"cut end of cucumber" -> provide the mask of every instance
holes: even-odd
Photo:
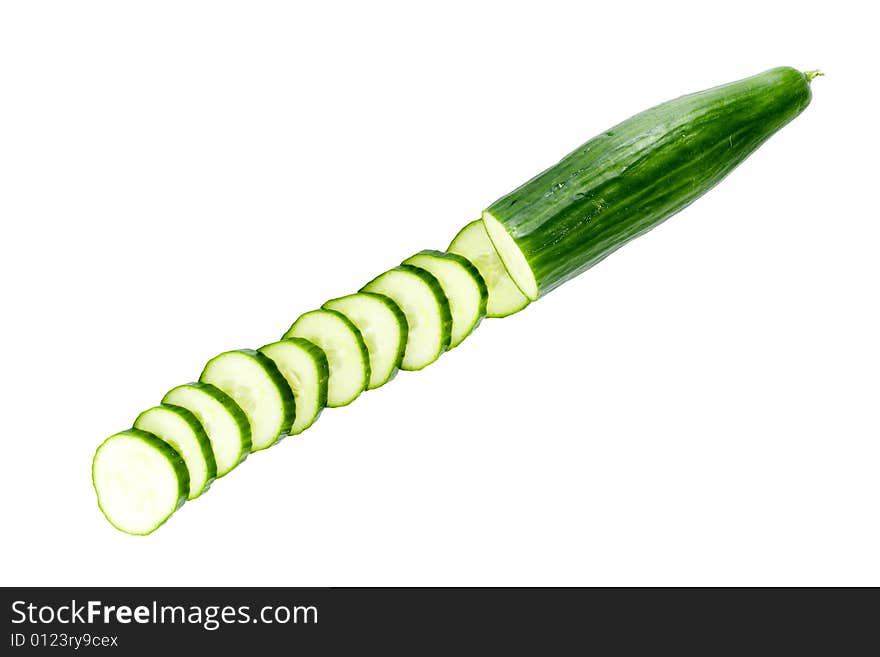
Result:
[[[150,433],[133,429],[110,436],[97,450],[93,461],[92,476],[99,507],[109,522],[118,529],[129,534],[144,535],[151,533],[185,502],[189,488],[188,472],[182,458],[166,443]]]
[[[517,286],[530,301],[535,301],[538,297],[538,286],[534,275],[525,257],[513,238],[499,221],[488,212],[484,211],[482,218],[485,227],[491,241],[509,274]]]
[[[485,312],[487,317],[500,318],[509,316],[523,309],[530,303],[527,297],[523,294],[510,277],[494,246],[489,238],[482,219],[477,219],[464,226],[453,239],[447,250],[450,254],[460,255],[476,267],[486,286],[488,295]]]

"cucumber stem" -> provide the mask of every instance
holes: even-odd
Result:
[[[811,83],[814,78],[819,77],[825,75],[820,70],[816,69],[816,70],[805,71],[804,74],[808,83]]]

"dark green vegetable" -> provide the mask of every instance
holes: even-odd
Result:
[[[782,67],[736,82],[675,99],[636,115],[582,145],[555,165],[492,204],[482,215],[487,232],[517,285],[532,301],[592,266],[629,241],[658,225],[712,188],[778,130],[801,113],[811,100],[810,80],[819,74]]]

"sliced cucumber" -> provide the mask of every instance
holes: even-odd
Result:
[[[486,316],[491,317],[506,317],[523,309],[531,302],[516,285],[508,273],[489,237],[482,220],[478,219],[465,226],[454,238],[447,251],[465,257],[478,269],[488,287],[488,298]]]
[[[259,352],[248,348],[221,353],[207,363],[200,378],[200,382],[212,384],[227,394],[241,407],[248,419],[251,428],[252,452],[267,448],[285,436],[295,418],[295,401],[289,386],[271,359]]]
[[[485,281],[477,268],[468,260],[461,255],[432,250],[425,250],[407,259],[402,263],[419,267],[428,271],[438,279],[449,302],[452,319],[451,339],[449,349],[456,347],[475,329],[485,315],[488,297],[488,291]]]
[[[408,326],[404,313],[394,301],[380,294],[362,292],[327,301],[322,308],[338,311],[343,314],[356,325],[361,334],[368,349],[371,373],[368,389],[375,389],[385,384],[395,375],[402,361],[407,341]]]
[[[317,345],[303,338],[288,338],[262,347],[258,350],[273,361],[287,382],[294,396],[296,409],[295,419],[289,430],[289,435],[297,435],[312,425],[327,403],[329,367],[326,355]]]
[[[166,404],[148,409],[141,413],[134,422],[133,428],[151,433],[167,443],[184,458],[189,474],[189,500],[199,497],[210,485],[215,478],[217,472],[215,459],[208,436],[196,416],[185,408]]]
[[[371,376],[368,351],[363,338],[356,325],[343,314],[333,310],[322,309],[310,311],[300,316],[285,334],[284,338],[300,337],[310,341],[322,349],[326,355],[329,367],[327,407],[340,407],[349,404],[367,388]]]
[[[207,383],[195,382],[176,387],[167,393],[162,400],[162,404],[170,404],[188,409],[198,419],[209,438],[216,462],[217,477],[224,476],[246,458],[251,449],[251,431],[248,419],[241,407],[228,395],[216,387]]]
[[[152,532],[186,501],[190,488],[188,469],[181,455],[167,443],[150,433],[136,429],[130,429],[109,437],[97,448],[92,465],[92,478],[99,507],[109,522],[118,529],[129,534],[144,535]]]
[[[401,368],[405,370],[419,370],[432,363],[449,347],[451,336],[451,313],[449,303],[437,278],[424,269],[410,265],[401,265],[382,274],[363,287],[361,292],[371,292],[384,295],[392,299],[404,312],[408,326],[407,343]]]

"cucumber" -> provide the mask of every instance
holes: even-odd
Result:
[[[328,360],[322,349],[306,339],[300,338],[288,338],[262,347],[258,350],[273,361],[287,382],[294,396],[296,412],[294,421],[288,431],[289,435],[297,435],[311,426],[326,405],[327,400],[329,369]]]
[[[329,367],[327,403],[327,407],[340,407],[349,404],[367,388],[371,374],[368,350],[360,331],[345,315],[334,310],[321,309],[307,312],[298,318],[283,337],[288,338],[303,338],[315,344],[325,352]]]
[[[99,507],[109,522],[118,529],[129,534],[148,535],[166,521],[186,500],[190,490],[188,469],[181,455],[164,441],[150,433],[136,429],[130,429],[108,437],[97,449],[92,462],[92,479]]]
[[[206,365],[200,377],[200,382],[213,384],[233,399],[245,413],[251,429],[251,452],[265,449],[284,437],[295,418],[295,401],[289,386],[271,359],[256,350],[241,349],[222,353],[210,360]]]
[[[478,269],[466,258],[457,254],[431,250],[425,250],[405,260],[403,264],[417,266],[433,274],[440,283],[449,302],[452,320],[451,335],[449,349],[456,347],[476,328],[486,313],[488,290],[484,280]]]
[[[408,327],[405,315],[398,305],[388,297],[378,294],[362,292],[327,301],[322,308],[340,312],[356,325],[362,336],[368,350],[371,374],[367,389],[374,389],[383,385],[393,378],[401,364],[407,341]]]
[[[183,457],[189,476],[189,486],[188,499],[192,500],[200,496],[217,476],[216,462],[209,439],[201,424],[194,414],[182,407],[164,404],[149,409],[141,413],[134,422],[133,428],[151,433],[167,443]]]
[[[252,447],[250,424],[243,410],[234,400],[221,390],[208,383],[194,382],[175,387],[163,397],[162,403],[175,405],[187,409],[199,420],[209,439],[216,462],[217,478],[224,476],[246,458]]]
[[[711,189],[766,140],[802,112],[811,101],[810,81],[817,73],[779,67],[740,81],[675,99],[633,116],[579,147],[556,164],[491,205],[482,215],[488,234],[515,283],[532,301],[592,266],[629,241],[649,231]]]
[[[408,327],[407,343],[401,365],[404,370],[419,370],[434,362],[449,346],[451,338],[451,314],[449,302],[437,278],[424,269],[410,265],[401,265],[380,275],[363,287],[360,291],[382,294],[392,299],[405,314]]]
[[[523,309],[530,303],[528,299],[519,289],[509,275],[489,238],[481,218],[468,224],[457,234],[448,247],[447,251],[464,257],[478,269],[487,287],[488,293],[486,316],[492,318],[506,317]]]

